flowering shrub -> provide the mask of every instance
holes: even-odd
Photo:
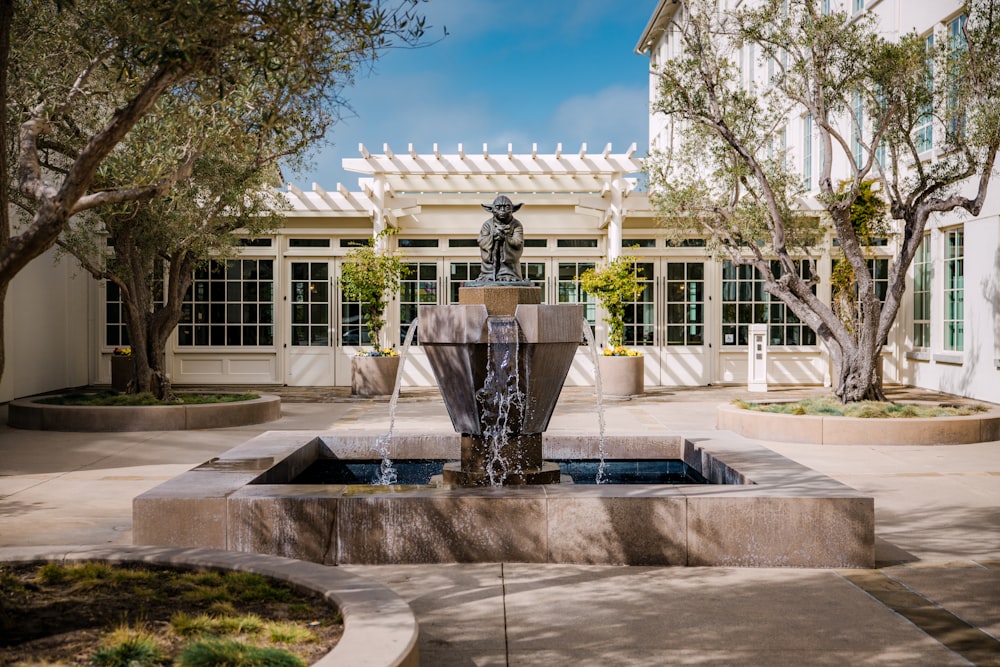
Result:
[[[604,356],[613,356],[636,357],[641,356],[642,353],[636,350],[632,350],[620,345],[614,346],[605,347],[602,352]]]
[[[114,356],[132,356],[132,349],[128,345],[123,347],[115,347],[113,351]]]
[[[357,352],[356,356],[371,357],[395,357],[399,354],[397,350],[390,348],[374,348],[370,350],[361,350]]]

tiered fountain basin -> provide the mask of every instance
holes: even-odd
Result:
[[[613,459],[672,459],[684,462],[711,483],[670,485],[562,484],[463,488],[290,483],[318,459],[370,460],[377,435],[332,433],[306,436],[301,432],[272,431],[259,436],[137,497],[133,503],[133,541],[140,545],[196,546],[276,555],[327,564],[377,564],[475,562],[504,562],[708,566],[874,568],[874,501],[855,490],[745,439],[692,441],[679,436],[616,435],[605,438]],[[413,459],[457,459],[461,452],[461,435],[401,435],[394,436],[391,449]],[[544,453],[547,460],[596,459],[599,445],[597,436],[544,435]]]

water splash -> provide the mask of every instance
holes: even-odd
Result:
[[[389,406],[389,425],[388,432],[377,438],[374,447],[375,452],[381,459],[379,473],[372,482],[373,485],[395,485],[398,480],[398,473],[392,461],[391,454],[391,443],[395,424],[396,410],[407,354],[417,328],[418,318],[414,318],[408,328],[400,353],[400,362],[397,370],[394,387]]]
[[[598,360],[600,352],[598,350],[589,322],[583,317],[582,322],[583,335],[591,352],[594,371],[597,409],[599,425],[599,464],[595,480],[597,484],[609,483],[609,479],[606,470],[606,451],[605,418],[603,399],[603,391]]]
[[[523,413],[525,394],[520,390],[519,359],[519,330],[515,318],[492,317],[487,320],[488,344],[487,373],[483,387],[477,391],[476,398],[480,408],[483,441],[488,445],[489,457],[485,467],[491,486],[502,486],[510,472],[519,472],[510,468],[511,463],[506,455],[511,436],[519,429]]]

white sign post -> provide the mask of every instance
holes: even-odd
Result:
[[[749,327],[749,333],[750,337],[748,349],[748,391],[755,392],[768,392],[767,375],[767,324],[754,324]]]

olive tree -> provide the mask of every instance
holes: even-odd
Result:
[[[195,0],[183,3],[124,0],[1,0],[0,15],[0,129],[9,189],[4,189],[0,209],[0,374],[3,366],[3,299],[10,281],[26,264],[53,246],[71,218],[114,208],[126,219],[143,203],[167,194],[177,182],[190,180],[207,141],[201,131],[222,119],[222,112],[235,108],[230,96],[257,83],[261,94],[228,119],[231,130],[242,126],[249,134],[299,134],[298,139],[321,136],[336,114],[342,89],[356,69],[396,41],[420,38],[424,20],[415,15],[416,0],[399,0],[388,9],[376,0],[336,0],[304,3],[297,0]],[[292,98],[308,101],[314,112],[302,126],[285,123],[280,112]],[[149,121],[146,137],[156,136],[155,143],[125,145],[138,123]],[[108,161],[120,148],[135,159],[129,164]],[[11,217],[8,202],[20,213]],[[194,118],[206,121],[184,126]]]
[[[736,10],[722,10],[712,0],[690,0],[667,28],[680,40],[680,53],[657,64],[659,91],[652,110],[667,115],[671,141],[649,159],[650,191],[667,224],[681,232],[708,236],[717,251],[736,264],[755,266],[767,292],[813,329],[832,357],[836,394],[844,401],[884,398],[878,366],[881,349],[900,308],[906,275],[931,215],[961,209],[975,216],[982,209],[1000,141],[1000,25],[996,0],[972,0],[967,7],[968,19],[959,37],[929,49],[925,40],[913,34],[888,42],[879,31],[874,14],[823,13],[818,0],[764,0]],[[896,238],[884,301],[877,295],[857,217],[867,181],[876,183]],[[852,270],[857,289],[850,323],[816,295],[816,246],[831,230]],[[809,206],[805,185],[783,146],[792,119],[809,119],[818,145],[817,193]],[[946,147],[933,161],[925,162],[919,129],[931,121],[944,134],[939,145]],[[795,260],[811,263],[813,271],[800,271]]]

